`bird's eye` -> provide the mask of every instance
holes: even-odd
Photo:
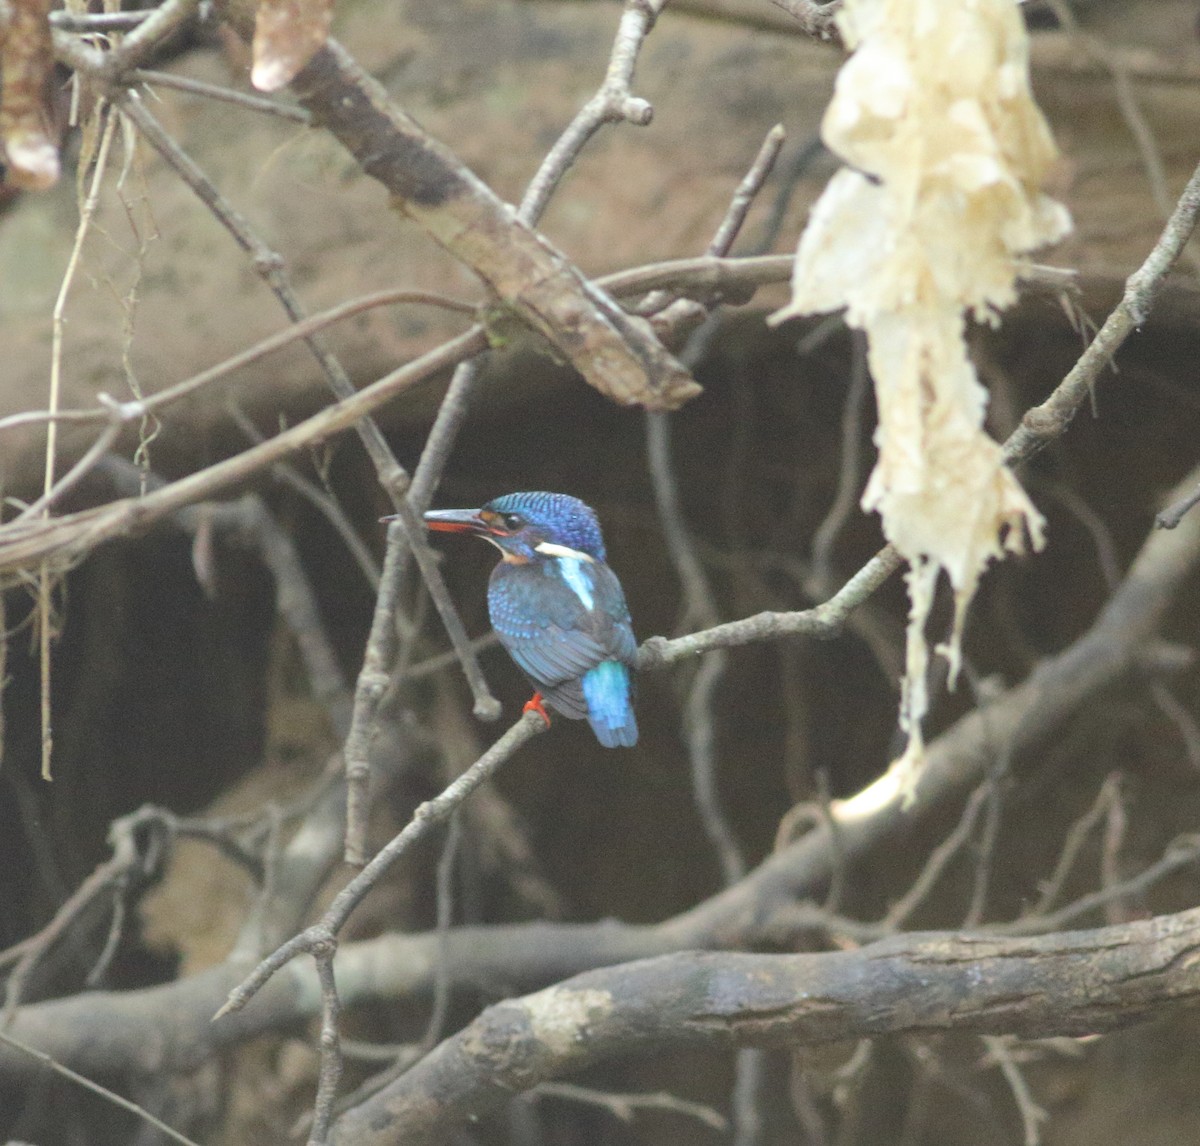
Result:
[[[521,515],[516,513],[508,513],[503,516],[503,521],[506,529],[514,533],[524,527],[525,521]]]

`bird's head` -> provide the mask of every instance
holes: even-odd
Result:
[[[493,499],[479,509],[428,511],[423,517],[430,530],[471,533],[489,540],[501,550],[507,562],[522,563],[555,557],[582,557],[604,562],[606,555],[598,521],[593,510],[579,499],[563,494],[544,492],[523,492],[509,494]]]

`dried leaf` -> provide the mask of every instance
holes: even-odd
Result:
[[[252,84],[259,90],[271,92],[286,86],[325,43],[329,34],[332,16],[332,0],[258,0],[253,47]]]
[[[33,190],[47,189],[57,181],[60,171],[59,154],[48,97],[49,80],[53,64],[53,55],[49,16],[50,0],[9,0],[0,49],[0,137],[8,169],[7,182],[16,187]]]
[[[919,760],[928,652],[924,631],[939,571],[946,571],[956,596],[955,628],[943,652],[957,672],[962,618],[986,564],[1008,552],[1042,545],[1044,522],[1002,460],[1000,448],[983,430],[987,395],[969,358],[964,338],[967,315],[990,322],[1014,300],[1021,255],[1062,237],[1071,227],[1067,210],[1038,190],[1057,154],[1048,129],[1029,91],[1027,35],[1014,0],[846,0],[839,19],[845,43],[856,50],[842,69],[822,127],[825,143],[851,166],[837,172],[816,205],[798,249],[791,304],[774,318],[846,308],[848,323],[866,330],[879,414],[879,458],[864,495],[863,507],[880,511],[885,533],[910,562],[908,651],[901,721],[912,737],[906,759]]]

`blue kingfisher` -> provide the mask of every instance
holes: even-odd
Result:
[[[542,701],[570,719],[587,718],[601,745],[632,747],[639,736],[634,712],[632,669],[638,651],[622,586],[608,565],[599,523],[593,510],[577,498],[557,493],[521,492],[497,497],[478,509],[429,511],[423,517],[430,530],[472,533],[495,544],[503,556],[489,577],[488,602],[491,622],[497,637],[537,690],[525,709],[535,709],[549,723]]]

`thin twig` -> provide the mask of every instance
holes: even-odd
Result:
[[[855,507],[860,493],[862,470],[862,432],[863,408],[869,381],[866,340],[861,331],[854,331],[851,340],[852,349],[849,382],[842,411],[839,474],[836,494],[825,517],[814,532],[811,547],[811,579],[818,598],[827,596],[834,587],[833,549],[839,536]]]
[[[1128,61],[1098,37],[1084,32],[1067,0],[1047,0],[1058,22],[1095,62],[1111,75],[1117,106],[1138,151],[1154,203],[1163,221],[1170,216],[1173,204],[1160,147],[1138,101],[1132,80],[1132,69]],[[1184,251],[1194,269],[1200,270],[1200,259],[1190,252]]]
[[[731,1102],[734,1126],[731,1146],[760,1146],[764,1141],[764,1108],[767,1102],[768,1064],[767,1051],[757,1047],[746,1047],[737,1051],[735,1059],[735,1074]]]
[[[1111,801],[1107,809],[1101,840],[1099,871],[1099,881],[1102,889],[1110,889],[1120,884],[1120,853],[1125,840],[1128,821],[1125,805],[1118,790],[1117,797]],[[1106,921],[1110,923],[1127,922],[1130,918],[1127,904],[1123,902],[1124,897],[1113,897],[1105,906]]]
[[[784,128],[777,124],[768,131],[753,161],[734,192],[726,211],[702,258],[719,259],[727,257],[743,227],[751,207],[774,168],[786,138]],[[680,293],[659,289],[652,292],[636,305],[636,314],[655,315]],[[700,356],[694,336],[685,352],[693,369]],[[679,315],[680,320],[686,321],[685,315]]]
[[[405,667],[400,677],[401,681],[411,681],[435,674],[457,663],[457,656],[450,650]],[[498,638],[493,631],[474,640],[473,644],[478,653],[499,643]]]
[[[1087,915],[1112,903],[1141,895],[1175,872],[1200,862],[1200,837],[1186,836],[1173,842],[1159,860],[1135,875],[1084,896],[1055,911],[1036,916],[1031,914],[1006,923],[991,924],[985,929],[990,933],[1005,935],[1022,935],[1045,934],[1068,927]]]
[[[97,900],[112,893],[134,872],[144,871],[161,856],[161,848],[155,846],[153,834],[147,841],[146,852],[139,845],[139,832],[151,827],[159,834],[172,831],[171,821],[163,817],[156,808],[144,808],[113,822],[108,833],[113,852],[111,858],[98,866],[63,903],[47,925],[18,945],[19,957],[6,983],[4,1007],[0,1027],[9,1027],[21,1002],[26,983],[38,963],[54,945],[58,943]]]
[[[883,923],[886,928],[894,930],[902,927],[929,894],[949,864],[969,841],[974,831],[976,822],[990,793],[989,785],[985,783],[976,788],[967,802],[955,828],[930,854],[919,875],[905,894],[895,902],[884,918]]]
[[[1023,462],[1061,435],[1087,397],[1100,374],[1132,331],[1146,322],[1167,275],[1192,235],[1200,212],[1200,169],[1199,165],[1189,180],[1158,240],[1139,268],[1127,279],[1121,301],[1109,315],[1093,340],[1049,398],[1025,414],[1018,428],[1004,444],[1004,460],[1011,465]]]
[[[58,410],[60,400],[66,303],[78,268],[84,242],[96,211],[109,153],[116,126],[116,119],[101,101],[93,114],[100,133],[89,189],[81,208],[74,241],[52,313],[52,335],[48,407],[52,416]],[[52,571],[49,563],[43,562],[39,571],[38,616],[40,676],[41,746],[41,774],[44,781],[52,780],[51,763],[53,744],[51,688],[52,596]],[[57,455],[57,423],[51,420],[48,427],[46,444],[43,493],[41,501],[43,516],[48,516],[52,496]]]
[[[776,164],[786,137],[784,127],[778,124],[768,131],[755,158],[735,192],[723,218],[706,252],[709,256],[720,257],[727,256],[743,227],[750,209]]]
[[[118,12],[77,12],[65,10],[50,11],[49,18],[52,26],[66,31],[78,33],[90,33],[128,30],[142,23],[155,9],[147,9]]]
[[[983,922],[989,893],[996,851],[999,841],[1006,787],[1012,763],[1012,740],[995,737],[990,733],[989,704],[995,697],[998,690],[980,682],[972,666],[965,662],[964,668],[971,683],[985,738],[984,750],[989,761],[983,786],[985,793],[985,817],[976,849],[971,898],[960,926],[973,929]]]
[[[164,72],[142,69],[135,69],[125,77],[127,82],[153,87],[164,87],[232,104],[253,111],[267,114],[307,126],[312,124],[312,116],[306,109],[275,99],[207,83],[187,76]]]
[[[1166,719],[1175,727],[1181,738],[1189,764],[1195,770],[1200,771],[1200,727],[1190,709],[1178,699],[1162,680],[1154,680],[1149,683],[1149,692],[1156,706]]]
[[[453,919],[455,867],[463,833],[460,815],[452,813],[436,874],[436,933],[438,937],[438,955],[430,1017],[421,1044],[422,1050],[429,1051],[442,1039],[451,1000],[453,980],[449,934]]]
[[[811,609],[794,612],[766,612],[677,638],[651,637],[639,648],[638,671],[649,671],[719,648],[733,647],[762,640],[795,635],[806,635],[827,640],[839,634],[851,612],[876,591],[904,562],[891,546],[886,546],[873,557],[827,601]]]
[[[840,825],[832,812],[832,800],[828,769],[820,766],[816,771],[817,796],[816,807],[819,823],[823,824],[829,833],[833,860],[828,890],[822,906],[825,911],[835,913],[840,909],[847,880],[847,863]]]
[[[1090,536],[1096,551],[1097,563],[1107,588],[1110,592],[1120,583],[1121,569],[1117,548],[1111,532],[1101,516],[1075,490],[1058,482],[1035,479],[1030,484],[1045,490],[1077,519]]]
[[[309,950],[315,962],[321,989],[322,1011],[319,1041],[320,1051],[320,1062],[317,1092],[313,1108],[313,1120],[308,1139],[309,1146],[326,1146],[343,1068],[340,1046],[339,1019],[341,1007],[336,985],[333,960],[336,949],[336,941],[324,944],[316,943]]]
[[[343,751],[347,796],[344,860],[349,864],[360,867],[367,862],[366,848],[369,810],[370,748],[376,729],[377,714],[390,681],[390,669],[394,656],[396,618],[400,615],[399,591],[400,587],[399,569],[406,551],[400,543],[401,531],[389,529],[379,587],[374,607],[370,632],[364,651],[363,662],[356,679],[351,720]]]
[[[520,218],[531,223],[538,220],[566,172],[595,133],[606,123],[624,121],[640,126],[649,125],[654,111],[648,102],[631,94],[630,89],[638,57],[645,39],[667,0],[627,0],[615,38],[603,84],[574,118],[546,156],[525,193],[520,210]]]
[[[122,416],[128,421],[159,411],[177,401],[193,395],[201,389],[272,353],[340,321],[382,307],[408,303],[434,306],[471,315],[476,309],[469,304],[429,292],[389,289],[360,297],[330,308],[292,325],[213,366],[138,401],[122,404]],[[0,419],[0,431],[53,422],[83,424],[109,420],[113,414],[107,406],[99,405],[92,409],[74,409],[56,411],[26,411]]]
[[[1027,913],[1034,918],[1046,915],[1060,894],[1088,837],[1103,822],[1112,801],[1117,797],[1121,780],[1120,772],[1111,772],[1101,785],[1091,806],[1068,829],[1054,871],[1042,887],[1038,900]]]
[[[91,471],[112,448],[130,416],[130,412],[138,403],[123,404],[117,402],[108,395],[102,393],[97,396],[101,403],[110,406],[110,422],[84,454],[63,477],[46,489],[41,497],[26,508],[14,519],[14,523],[47,516],[51,508],[71,489]]]
[[[291,535],[279,525],[260,498],[251,496],[240,502],[220,507],[223,517],[244,528],[248,540],[274,578],[276,608],[295,639],[307,674],[312,694],[327,712],[334,735],[342,738],[348,731],[351,705],[348,687],[322,619],[316,598]],[[194,530],[195,522],[193,517],[187,524]]]
[[[716,784],[716,740],[713,701],[727,662],[725,652],[718,650],[702,664],[687,689],[681,730],[688,747],[694,799],[702,824],[720,864],[723,882],[728,886],[743,876],[746,862],[722,808]],[[682,586],[688,622],[711,627],[719,618],[714,599],[684,522],[670,459],[670,425],[665,414],[645,414],[647,462],[665,544]]]
[[[543,1082],[528,1094],[531,1099],[540,1100],[549,1098],[595,1106],[604,1109],[623,1122],[631,1123],[640,1109],[672,1113],[695,1119],[719,1133],[728,1131],[728,1120],[710,1106],[685,1100],[666,1092],[644,1093],[614,1093],[562,1082]]]
[[[477,718],[488,721],[498,719],[502,710],[500,702],[492,695],[477,658],[472,644],[442,576],[437,556],[426,542],[424,524],[402,493],[396,500],[399,520],[391,523],[389,533],[400,531],[407,533],[407,544],[415,559],[430,596],[441,618],[444,627],[462,667],[464,676],[473,696],[473,712]]]
[[[276,949],[232,992],[214,1019],[243,1008],[274,973],[298,955],[335,940],[338,934],[357,905],[398,859],[424,838],[439,824],[445,822],[471,793],[494,774],[523,744],[544,730],[545,724],[537,713],[527,712],[468,769],[457,778],[439,795],[419,806],[408,824],[339,892],[318,922]]]
[[[56,1061],[53,1057],[0,1030],[0,1041],[14,1050],[35,1060],[51,1071],[99,1096],[105,1100],[131,1113],[161,1133],[184,1146],[199,1146],[194,1141],[168,1125],[137,1104],[119,1095],[98,1083],[81,1075]]]
[[[1048,1119],[1048,1113],[1037,1104],[1015,1060],[1009,1050],[1008,1040],[998,1036],[985,1035],[980,1038],[991,1056],[1000,1068],[1011,1091],[1021,1117],[1024,1131],[1024,1146],[1040,1146],[1040,1124]]]
[[[335,497],[299,472],[294,466],[281,462],[272,467],[272,476],[282,484],[296,492],[321,513],[340,537],[372,590],[378,592],[380,580],[380,568],[375,558],[358,533]],[[233,422],[251,442],[258,444],[265,440],[249,417],[236,404],[231,404],[227,412]],[[450,659],[456,659],[453,651]]]

